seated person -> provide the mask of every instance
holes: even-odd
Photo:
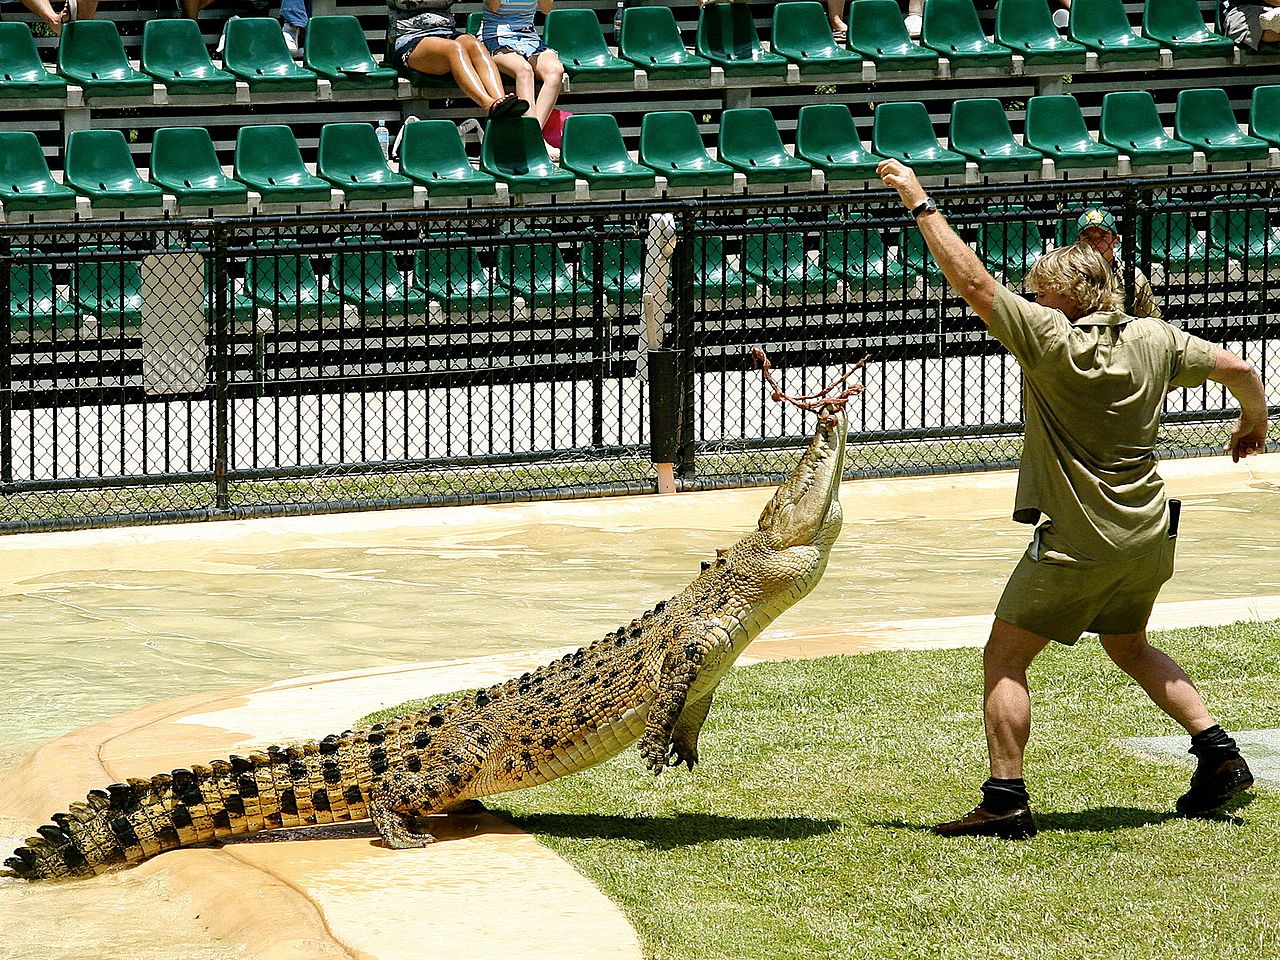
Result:
[[[63,25],[78,19],[93,19],[99,0],[67,0],[62,12],[55,12],[50,0],[22,0],[23,4],[46,24],[55,36],[60,35]]]
[[[517,94],[528,107],[541,127],[545,127],[559,96],[564,69],[557,54],[546,46],[534,27],[535,6],[545,14],[551,10],[553,0],[485,0],[480,37],[501,72],[514,78]],[[548,152],[553,160],[558,160],[558,151],[548,143]],[[534,94],[535,76],[542,85],[535,100]]]
[[[387,62],[403,72],[411,70],[434,76],[451,76],[463,92],[493,118],[521,116],[528,108],[527,104],[517,96],[505,93],[494,61],[483,45],[474,37],[459,30],[450,11],[455,0],[388,0]]]
[[[1222,32],[1239,45],[1258,52],[1262,45],[1280,43],[1280,0],[1266,0],[1260,3],[1241,2],[1237,0],[1221,0],[1221,14]]]

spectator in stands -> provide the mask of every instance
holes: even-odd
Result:
[[[22,0],[24,5],[44,22],[55,35],[60,35],[63,25],[78,19],[93,19],[99,0],[66,0],[64,8],[61,12],[56,12],[50,0]]]
[[[312,5],[311,0],[281,0],[280,7],[280,17],[287,46],[291,55],[297,57],[302,54],[303,35],[309,23]]]
[[[1175,804],[1180,816],[1206,817],[1252,785],[1254,779],[1234,740],[1217,723],[1189,678],[1171,658],[1147,642],[1146,625],[1160,588],[1173,572],[1178,512],[1157,471],[1155,444],[1166,394],[1172,388],[1222,383],[1240,404],[1240,413],[1224,449],[1236,460],[1264,450],[1269,416],[1264,387],[1256,368],[1232,352],[1154,319],[1128,317],[1114,302],[1111,271],[1094,249],[1079,243],[1053,251],[1037,261],[1026,280],[1037,296],[1034,303],[1001,286],[945,219],[908,166],[887,159],[876,168],[885,183],[896,190],[949,283],[1024,369],[1025,434],[1013,518],[1038,525],[1002,596],[984,654],[984,712],[990,767],[981,804],[963,817],[934,826],[934,832],[947,837],[984,836],[1026,840],[1037,832],[1022,771],[1031,724],[1027,669],[1050,641],[1072,646],[1084,631],[1099,633],[1103,651],[1191,736],[1190,752],[1199,760],[1188,791]]]
[[[528,107],[517,95],[505,93],[494,61],[480,41],[458,29],[450,10],[455,0],[388,0],[387,62],[402,71],[412,70],[435,76],[451,76],[466,95],[495,118],[521,116]]]
[[[1069,24],[1071,0],[1049,0],[1049,4],[1052,10],[1052,15],[1053,21],[1060,31],[1065,31]]]
[[[827,0],[827,8],[829,21],[835,42],[843,45],[847,40],[847,24],[843,18],[844,11],[846,6],[846,0]]]
[[[1107,210],[1100,208],[1091,208],[1082,213],[1077,222],[1077,240],[1091,247],[1103,257],[1112,273],[1112,289],[1119,306],[1123,307],[1126,301],[1126,290],[1124,284],[1125,268],[1118,255],[1120,236],[1116,229],[1114,216]],[[1132,316],[1160,319],[1162,315],[1155,299],[1149,279],[1135,266],[1134,273],[1135,280],[1132,307],[1128,312]]]
[[[545,127],[559,97],[564,70],[558,55],[547,47],[534,27],[534,10],[549,13],[554,0],[485,0],[480,37],[501,72],[514,78],[517,94],[527,105],[541,128]],[[559,159],[559,150],[548,143],[548,153],[554,161]],[[535,78],[542,84],[535,99]]]
[[[904,21],[909,36],[914,39],[919,39],[922,33],[924,0],[908,0],[907,11]]]
[[[1221,0],[1220,14],[1224,33],[1238,44],[1257,51],[1265,44],[1280,44],[1280,0],[1265,0],[1261,3],[1248,3],[1237,0]]]

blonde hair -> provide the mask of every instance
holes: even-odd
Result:
[[[1060,295],[1073,301],[1085,314],[1121,309],[1112,288],[1112,270],[1101,255],[1087,243],[1078,242],[1070,246],[1054,250],[1037,261],[1026,276],[1027,287],[1038,293],[1045,292]]]

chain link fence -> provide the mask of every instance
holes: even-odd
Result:
[[[871,190],[850,193],[189,221],[0,226],[0,530],[653,492],[666,463],[683,489],[776,481],[812,428],[803,413],[774,402],[746,357],[754,345],[766,348],[788,392],[810,394],[866,356],[865,392],[850,404],[851,476],[896,475],[1013,465],[1020,449],[1020,371],[941,277],[895,197]],[[1113,215],[1121,235],[1119,273],[1131,297],[1145,276],[1166,319],[1242,353],[1276,384],[1277,321],[1266,307],[1280,291],[1280,173],[1245,173],[1147,181],[1020,184],[934,191],[948,218],[1001,280],[1016,290],[1041,252],[1074,239],[1081,210],[1101,206]],[[1167,455],[1217,450],[1234,404],[1220,387],[1171,393],[1162,450]]]

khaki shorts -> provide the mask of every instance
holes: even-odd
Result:
[[[1160,588],[1173,576],[1176,536],[1167,537],[1161,546],[1149,554],[1121,561],[1103,562],[1078,560],[1042,546],[1047,524],[1036,530],[1036,535],[1011,576],[994,613],[999,618],[1038,635],[1066,645],[1074,644],[1082,633],[1119,634],[1137,633],[1145,628]]]

